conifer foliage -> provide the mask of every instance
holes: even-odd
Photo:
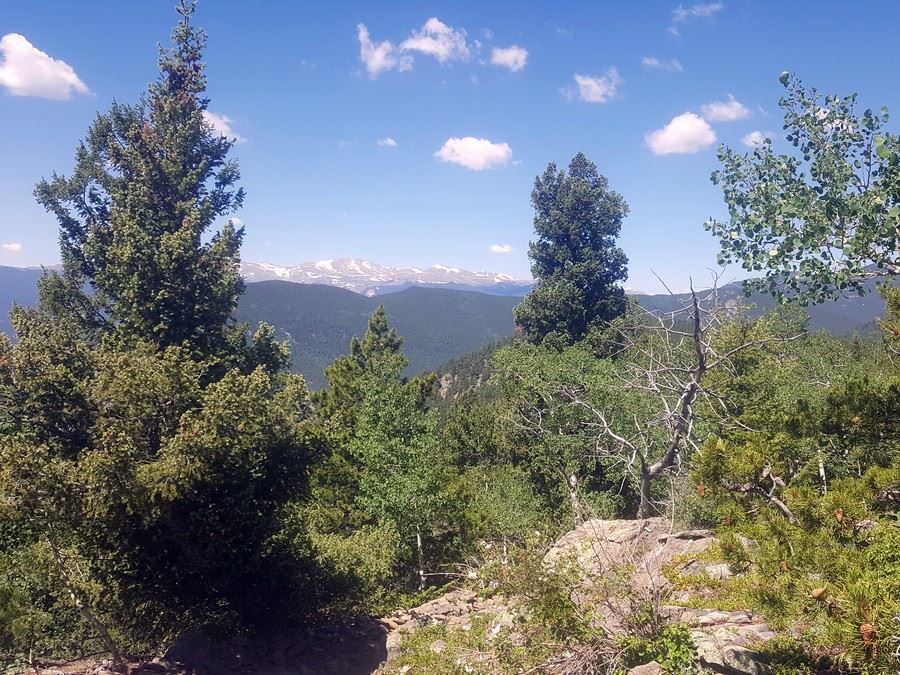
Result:
[[[516,320],[531,342],[562,346],[582,340],[592,328],[601,328],[607,322],[624,314],[626,306],[624,291],[620,284],[627,276],[627,257],[615,243],[629,209],[623,197],[609,188],[607,179],[598,173],[596,165],[579,152],[571,161],[566,172],[551,162],[543,174],[536,178],[531,197],[535,213],[534,227],[537,238],[529,247],[533,275],[539,283],[515,310]]]
[[[206,118],[209,101],[205,96],[206,78],[202,54],[207,35],[191,24],[194,2],[183,0],[178,8],[181,18],[173,33],[173,47],[160,50],[159,77],[136,105],[114,102],[108,112],[98,115],[76,151],[76,165],[70,177],[55,175],[39,183],[34,192],[39,202],[59,219],[62,257],[71,293],[86,281],[92,286],[94,311],[87,318],[104,323],[109,322],[127,336],[139,336],[162,346],[185,346],[199,354],[227,351],[228,323],[243,287],[237,263],[243,232],[229,221],[218,231],[212,232],[217,220],[235,211],[243,203],[244,191],[236,185],[240,176],[237,163],[227,157],[235,141],[218,135]]]
[[[82,649],[77,636],[93,635],[118,662],[119,647],[153,651],[189,627],[212,624],[247,626],[312,607],[297,600],[310,570],[279,543],[282,507],[306,495],[306,472],[315,444],[309,421],[310,399],[302,378],[283,373],[288,351],[263,324],[251,342],[230,317],[243,286],[237,268],[242,233],[229,224],[209,237],[216,220],[241,205],[237,166],[225,158],[233,142],[218,136],[205,120],[204,34],[192,25],[193,3],[184,1],[171,48],[161,51],[159,78],[138,105],[114,104],[108,113],[99,115],[79,148],[72,178],[55,177],[37,186],[37,198],[59,218],[65,273],[44,277],[40,307],[11,313],[18,342],[0,341],[0,512],[5,573],[36,613],[53,615],[60,647]],[[36,626],[28,644],[46,646],[51,636]]]

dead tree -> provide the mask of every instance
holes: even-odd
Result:
[[[736,309],[722,306],[718,303],[718,293],[715,284],[713,288],[700,294],[692,289],[689,296],[674,311],[662,312],[636,307],[634,319],[627,329],[620,329],[622,371],[619,376],[622,389],[640,393],[649,401],[649,414],[636,415],[626,425],[622,419],[612,420],[606,411],[591,403],[589,392],[574,387],[562,388],[559,393],[572,404],[589,411],[596,440],[595,451],[622,462],[626,471],[638,485],[640,501],[639,516],[644,519],[662,511],[652,498],[652,484],[679,467],[684,452],[698,449],[695,434],[696,409],[700,403],[726,423],[741,426],[740,422],[729,416],[727,401],[706,384],[711,371],[732,369],[734,358],[743,351],[771,343],[795,340],[801,336],[749,339],[738,344],[720,348],[718,338],[726,321],[733,318]]]

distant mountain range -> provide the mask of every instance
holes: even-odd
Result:
[[[530,283],[512,292],[516,283],[499,275],[475,274],[452,268],[430,268],[434,276],[408,268],[412,276],[397,274],[397,268],[365,267],[365,261],[348,259],[343,261],[319,261],[323,284],[285,281],[288,271],[276,280],[254,282],[253,269],[245,266],[248,283],[236,314],[238,319],[253,324],[266,320],[292,342],[294,369],[304,374],[313,388],[324,384],[324,367],[348,348],[351,336],[363,334],[369,314],[383,302],[391,322],[406,339],[404,349],[410,361],[409,373],[425,372],[482,347],[508,338],[515,332],[512,311],[530,287]],[[810,328],[825,330],[842,336],[871,333],[884,310],[884,302],[871,281],[866,296],[846,298],[810,307]],[[13,302],[29,307],[37,302],[36,286],[41,269],[0,267],[0,332],[11,333],[7,313]],[[774,306],[771,296],[755,294],[744,299],[740,282],[723,286],[719,291],[720,301],[731,304],[750,303],[754,316]],[[643,306],[659,312],[677,308],[687,295],[635,295]],[[267,274],[276,274],[272,269],[295,270],[271,266]]]
[[[267,263],[241,263],[241,272],[247,282],[277,280],[308,284],[324,284],[346,289],[367,296],[375,296],[399,291],[414,286],[478,291],[495,295],[514,296],[524,296],[533,284],[532,280],[518,280],[509,275],[489,272],[473,272],[454,267],[436,265],[423,269],[415,267],[389,267],[366,260],[351,258],[341,258],[302,263],[295,266],[280,266]]]

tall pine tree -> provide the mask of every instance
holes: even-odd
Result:
[[[14,310],[10,318],[19,341],[0,341],[0,530],[13,533],[20,575],[47,570],[30,600],[75,635],[82,631],[101,636],[116,661],[118,643],[140,651],[152,650],[187,628],[211,624],[247,625],[313,609],[302,595],[310,569],[279,542],[284,504],[304,499],[313,438],[308,392],[301,378],[281,372],[288,354],[263,325],[251,344],[230,317],[243,286],[237,265],[242,233],[229,224],[214,232],[217,221],[242,204],[236,165],[225,158],[233,142],[217,135],[205,120],[204,33],[191,25],[194,3],[183,0],[171,48],[161,50],[159,78],[137,106],[114,104],[109,112],[98,116],[78,151],[75,171],[70,178],[55,176],[37,186],[37,198],[59,218],[64,274],[44,277],[40,307]],[[72,601],[83,619],[65,624],[72,611],[60,603]]]
[[[35,198],[59,220],[65,283],[59,279],[44,281],[44,299],[58,308],[76,309],[82,323],[116,332],[128,339],[137,336],[160,347],[185,346],[197,356],[225,355],[244,329],[230,325],[230,318],[244,285],[239,272],[239,250],[244,232],[230,221],[214,232],[218,220],[240,208],[245,192],[236,186],[240,174],[236,162],[226,158],[235,141],[218,134],[207,119],[206,76],[202,55],[207,35],[191,24],[194,1],[182,0],[178,8],[181,18],[173,33],[173,48],[160,50],[159,77],[135,106],[114,102],[108,112],[98,115],[77,150],[75,167],[70,177],[55,175],[37,184]],[[94,292],[90,300],[81,294],[86,282]]]
[[[529,255],[537,284],[515,311],[515,320],[532,342],[563,346],[582,340],[592,329],[624,314],[626,302],[621,282],[627,278],[627,257],[615,243],[629,209],[623,197],[609,188],[607,180],[581,152],[569,164],[568,171],[558,169],[554,163],[550,163],[542,176],[536,178],[531,198],[535,213],[534,226],[537,239],[530,244]]]

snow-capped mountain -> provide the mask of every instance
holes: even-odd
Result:
[[[295,266],[280,266],[268,263],[242,263],[241,272],[247,282],[281,280],[299,283],[332,285],[370,296],[393,292],[415,285],[479,291],[499,295],[524,295],[530,288],[533,282],[529,280],[518,280],[509,275],[485,272],[473,272],[454,267],[436,265],[424,269],[413,267],[390,267],[355,258],[341,258],[302,263]]]

